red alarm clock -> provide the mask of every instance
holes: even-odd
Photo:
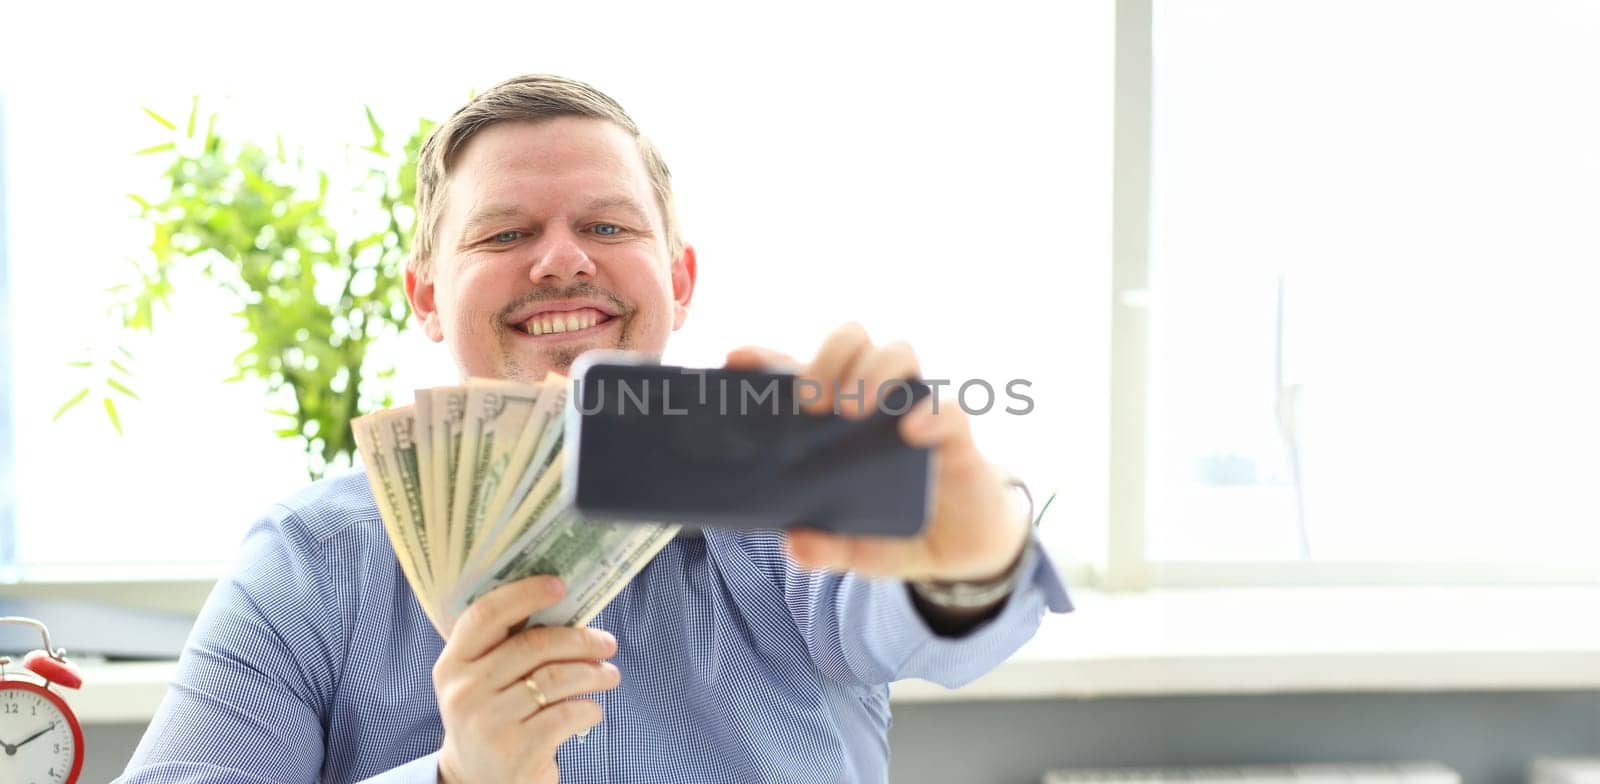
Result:
[[[0,782],[23,784],[75,784],[81,772],[84,757],[82,728],[68,705],[51,687],[80,688],[82,680],[77,668],[64,657],[65,649],[52,650],[48,631],[42,622],[24,617],[0,617],[0,622],[32,626],[41,632],[45,648],[30,652],[22,659],[22,668],[14,668],[12,659],[0,655]]]

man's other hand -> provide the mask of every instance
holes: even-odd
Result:
[[[916,403],[900,420],[900,435],[907,444],[934,449],[933,509],[922,535],[910,538],[839,535],[808,528],[791,529],[787,536],[790,555],[805,568],[855,571],[868,576],[931,580],[984,580],[1002,575],[1014,562],[1028,539],[1029,522],[1012,502],[1000,475],[980,454],[973,439],[967,414],[955,400],[941,399],[935,414],[933,394]],[[726,366],[731,369],[771,368],[796,373],[802,383],[813,382],[822,390],[819,399],[803,398],[802,410],[815,414],[837,413],[849,417],[864,417],[878,409],[878,393],[884,382],[920,376],[917,358],[909,345],[899,342],[875,347],[862,326],[851,322],[834,331],[824,342],[814,360],[807,366],[780,352],[753,346],[736,349],[727,355]],[[858,400],[850,398],[859,388],[865,392]]]
[[[432,675],[445,732],[439,762],[440,784],[475,784],[510,781],[555,784],[560,780],[555,751],[563,741],[600,723],[604,713],[597,703],[576,696],[613,689],[621,682],[617,667],[603,660],[616,654],[616,640],[607,632],[590,628],[540,627],[517,631],[531,613],[556,605],[565,590],[559,579],[540,575],[504,585],[476,600],[453,626]]]

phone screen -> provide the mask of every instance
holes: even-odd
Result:
[[[566,440],[577,449],[567,466],[568,490],[580,514],[596,522],[666,522],[695,527],[780,528],[803,526],[863,535],[908,536],[920,532],[929,510],[931,450],[908,446],[898,435],[898,418],[930,390],[916,379],[889,387],[879,411],[864,419],[800,412],[799,403],[816,397],[816,387],[797,386],[795,376],[784,373],[682,368],[607,353],[604,358],[581,359],[575,368],[574,389],[568,403]]]

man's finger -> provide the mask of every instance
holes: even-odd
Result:
[[[567,661],[596,661],[612,657],[618,648],[615,637],[603,630],[590,628],[552,627],[541,627],[525,630],[507,639],[473,665],[490,690],[498,690],[513,685],[533,669],[550,662]]]
[[[546,575],[526,578],[496,588],[473,602],[455,623],[439,659],[448,661],[469,662],[480,658],[506,639],[508,630],[521,625],[534,612],[555,606],[565,593],[565,586],[558,577]]]
[[[773,349],[756,346],[744,346],[728,352],[725,363],[725,368],[739,370],[753,370],[768,369],[791,373],[798,372],[802,364],[789,355]]]
[[[522,676],[499,692],[489,697],[490,704],[484,706],[510,722],[519,722],[527,719],[535,712],[570,698],[611,690],[620,684],[620,671],[610,662],[558,662],[544,665]],[[526,681],[532,681],[537,690],[528,686]]]
[[[554,756],[559,745],[574,735],[598,725],[604,718],[603,710],[595,701],[570,699],[549,706],[534,713],[522,722],[530,745],[530,759],[545,760]]]
[[[921,374],[915,354],[908,344],[902,341],[889,344],[874,352],[862,363],[859,372],[864,381],[865,395],[864,414],[874,413],[882,409],[882,396],[893,394],[895,389],[904,387],[903,395],[910,392],[909,384],[889,383],[917,377]],[[897,404],[904,407],[904,400]],[[898,413],[906,413],[902,408]]]
[[[937,413],[933,412],[933,397],[931,395],[919,401],[899,421],[899,432],[903,440],[911,446],[933,448],[955,443],[964,438],[971,439],[970,420],[966,412],[955,402],[947,400],[941,401]]]
[[[860,356],[871,349],[871,342],[864,327],[857,323],[850,322],[835,330],[824,342],[813,362],[802,373],[802,379],[820,385],[819,393],[813,402],[808,394],[802,397],[807,401],[803,408],[811,414],[824,414],[833,412],[836,404],[836,397],[847,370],[858,361]],[[854,393],[854,384],[849,384],[845,393]]]

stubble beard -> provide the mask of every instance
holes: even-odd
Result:
[[[543,365],[545,370],[570,377],[572,365],[582,353],[598,348],[612,348],[626,350],[632,347],[632,314],[616,316],[614,320],[619,322],[618,333],[614,345],[565,345],[543,350],[548,362]],[[497,322],[495,326],[500,331],[501,359],[500,378],[536,384],[544,379],[544,373],[525,365],[519,360],[517,343],[520,339],[511,334],[512,329]]]
[[[568,298],[597,297],[609,300],[618,313],[612,320],[619,322],[615,346],[596,345],[558,346],[543,351],[548,360],[546,370],[570,376],[571,366],[580,354],[595,348],[629,349],[633,344],[632,328],[637,311],[613,293],[597,286],[588,280],[569,287],[566,291],[537,290],[507,306],[502,314],[497,314],[491,319],[490,326],[497,336],[501,357],[501,378],[536,383],[543,381],[544,375],[535,368],[525,367],[518,357],[520,339],[511,333],[515,328],[506,326],[504,319],[517,309],[537,301]]]

